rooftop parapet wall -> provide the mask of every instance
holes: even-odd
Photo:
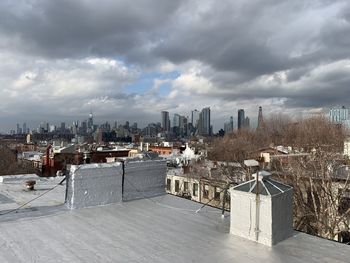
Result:
[[[132,200],[157,196],[165,194],[166,170],[166,161],[162,160],[154,160],[150,161],[141,161],[127,162],[125,165],[125,173],[124,188],[123,201],[127,201]]]
[[[122,187],[123,169],[121,163],[114,163],[112,164],[99,164],[75,165],[71,167],[70,173],[67,179],[66,204],[70,209],[74,209],[108,204],[122,202]]]
[[[155,161],[139,161],[125,162],[125,166],[121,162],[72,166],[67,180],[66,203],[69,209],[74,209],[116,203],[138,199],[152,197],[165,194],[166,161],[160,160]]]

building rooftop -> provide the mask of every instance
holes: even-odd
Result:
[[[350,247],[346,245],[297,232],[290,238],[278,244],[272,248],[229,234],[230,219],[228,212],[223,219],[220,210],[208,206],[198,211],[202,204],[169,195],[164,195],[147,199],[142,199],[104,206],[73,210],[69,210],[63,205],[65,189],[64,183],[29,204],[30,208],[20,210],[0,216],[0,262],[187,262],[267,262],[271,263],[278,262],[348,262],[350,254]],[[0,183],[0,194],[5,198],[0,198],[0,210],[1,214],[35,197],[57,185],[61,178],[37,180],[36,191],[23,190],[23,177]],[[9,200],[13,202],[11,206],[7,206]]]

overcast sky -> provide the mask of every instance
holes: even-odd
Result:
[[[301,116],[337,105],[350,106],[350,1],[322,0],[234,0],[187,0],[154,1],[150,0],[119,1],[115,0],[56,0],[1,0],[0,5],[0,131],[14,130],[16,124],[26,122],[31,128],[41,121],[57,122],[62,121],[84,120],[92,109],[96,122],[111,121],[137,121],[141,127],[148,122],[160,121],[160,111],[190,115],[191,110],[211,106],[214,130],[220,129],[231,115],[236,119],[238,108],[244,108],[251,119],[256,118],[259,104],[263,107],[264,113],[281,112]]]

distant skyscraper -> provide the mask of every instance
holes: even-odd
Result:
[[[25,134],[27,133],[27,128],[26,123],[23,123],[23,131],[22,129],[24,135]]]
[[[203,108],[199,116],[199,120],[198,124],[199,134],[205,136],[210,136],[211,134],[211,112],[209,107],[205,107],[207,108]]]
[[[233,132],[233,118],[231,115],[229,122],[224,123],[224,130],[225,134],[227,134]]]
[[[131,127],[132,132],[136,132],[138,129],[137,121],[136,123],[135,121]]]
[[[262,108],[263,107],[259,106],[258,119],[258,125],[257,127],[258,129],[263,127],[263,117]]]
[[[187,136],[187,118],[184,116],[180,116],[179,121],[179,129],[180,127],[179,131],[181,136]]]
[[[344,125],[348,128],[350,128],[350,122],[349,113],[349,109],[344,106],[340,107],[342,108],[331,108],[329,112],[329,117],[330,121],[337,123],[340,123]]]
[[[341,122],[349,119],[349,110],[344,106],[340,107],[342,108],[331,108],[329,114],[330,120],[333,122]]]
[[[172,126],[175,127],[179,127],[180,125],[180,115],[176,113],[175,113],[173,117],[173,122]]]
[[[87,130],[88,130],[87,125],[87,121],[86,120],[81,122],[80,133],[85,134],[86,134]]]
[[[238,129],[240,129],[244,127],[245,125],[244,126],[245,120],[245,114],[244,109],[239,109],[238,112],[238,118],[237,125]]]
[[[246,117],[244,121],[244,128],[245,128],[249,129],[250,127],[250,121],[249,117]]]
[[[61,122],[61,127],[60,128],[61,132],[65,131],[66,127],[65,122]]]
[[[50,125],[49,128],[49,132],[55,132],[56,128],[56,126],[54,125]]]
[[[90,112],[89,117],[87,123],[87,128],[89,132],[92,132],[94,128],[93,119],[93,114],[94,113]]]
[[[170,125],[169,112],[165,111],[162,111],[161,114],[161,127],[163,131],[167,133],[168,132],[170,131]]]
[[[199,114],[201,113],[196,109],[192,111],[191,114],[191,122],[193,127],[198,128]]]

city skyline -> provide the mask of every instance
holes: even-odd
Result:
[[[137,123],[142,129],[153,123],[158,123],[162,126],[162,115],[155,119],[150,121],[146,120],[120,118],[118,119],[114,118],[106,119],[90,111],[80,118],[59,119],[55,120],[45,119],[33,123],[29,123],[25,121],[21,122],[12,122],[7,129],[0,125],[0,134],[8,134],[12,131],[17,132],[19,127],[23,130],[22,126],[24,126],[31,131],[36,130],[43,124],[53,125],[57,127],[57,128],[64,123],[69,127],[74,124],[86,122],[87,127],[92,127],[88,125],[91,120],[93,114],[94,124],[101,125],[108,123],[114,127],[115,123],[119,125],[123,125],[126,123],[124,122]],[[245,125],[246,117],[248,118],[248,127],[253,128],[253,129],[258,127],[259,117],[261,106],[257,106],[252,109],[248,109],[248,115],[246,109],[246,108],[235,109],[228,115],[223,117],[223,120],[210,118],[210,123],[213,128],[212,132],[217,133],[221,129],[225,130],[225,127],[229,124],[226,120],[233,118],[231,126],[235,129],[239,129],[239,122],[236,115],[242,110],[245,117],[242,123],[243,127]],[[177,114],[178,117],[186,117],[188,122],[192,124],[193,113],[197,113],[199,119],[200,110],[194,109],[187,113],[180,114],[177,112],[170,112],[165,110],[161,111],[161,114],[168,113],[168,120],[171,128],[174,127],[174,118]],[[321,114],[328,117],[332,109],[337,109],[337,107],[330,107],[332,108],[325,109]],[[276,114],[270,112],[264,108],[264,114],[268,117],[272,114]],[[311,117],[308,115],[304,116],[298,115],[296,120],[305,117]],[[338,106],[338,109],[342,107],[348,109],[348,107],[342,106]],[[201,109],[209,108],[211,107],[204,107]],[[284,114],[289,117],[294,117],[288,115]],[[316,116],[320,114],[316,112]],[[95,123],[95,117],[97,118]],[[197,126],[198,124],[198,118],[197,121]],[[234,119],[233,116],[236,116]]]
[[[350,56],[348,47],[350,28],[350,3],[342,1],[246,1],[215,1],[209,0],[193,1],[177,0],[160,3],[156,1],[137,1],[132,5],[126,1],[63,1],[57,2],[21,0],[0,2],[0,85],[2,93],[0,101],[0,132],[13,128],[18,123],[26,122],[28,126],[38,125],[42,120],[67,122],[85,118],[86,112],[94,111],[98,119],[110,121],[114,119],[136,121],[143,125],[158,120],[162,110],[190,116],[191,110],[209,106],[212,111],[213,128],[217,131],[239,108],[244,108],[247,115],[255,117],[256,107],[261,104],[266,115],[279,112],[298,117],[321,112],[335,105],[350,105],[350,98],[346,97],[350,80]]]

